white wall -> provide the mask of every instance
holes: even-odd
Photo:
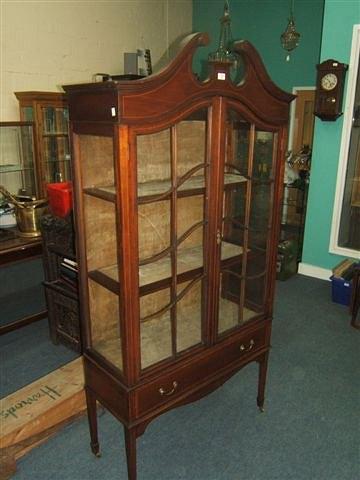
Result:
[[[0,74],[0,119],[4,121],[19,120],[18,104],[12,92],[29,90],[48,91],[60,91],[62,84],[92,81],[93,74],[100,72],[123,74],[123,52],[135,52],[137,48],[150,48],[154,68],[163,66],[169,58],[168,48],[176,39],[192,32],[192,0],[132,0],[94,1],[84,0],[63,1],[49,0],[44,1],[34,0],[0,0],[1,29]]]

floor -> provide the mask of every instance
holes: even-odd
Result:
[[[331,302],[330,282],[297,275],[284,282],[277,282],[272,342],[264,413],[260,413],[256,407],[257,365],[250,364],[232,378],[222,387],[198,402],[170,411],[152,422],[143,436],[138,439],[138,480],[354,480],[360,477],[359,447],[360,429],[359,416],[360,394],[360,332],[350,327],[347,308]],[[75,422],[21,459],[14,480],[40,479],[45,480],[127,480],[122,426],[108,413],[99,414],[99,429],[102,458],[95,458],[90,452],[87,422],[85,418]],[[10,376],[23,377],[33,366],[22,351],[24,346],[16,347],[14,342],[14,349],[21,357],[17,369],[9,370]]]

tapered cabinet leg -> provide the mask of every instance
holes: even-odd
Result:
[[[268,362],[268,358],[269,354],[267,353],[266,353],[259,362],[259,370],[258,389],[257,404],[261,412],[265,411],[264,410],[265,389],[267,370]]]
[[[125,441],[127,461],[128,476],[128,480],[136,480],[137,475],[136,454],[136,440],[137,436],[136,433],[136,429],[129,429],[124,426],[125,434]]]
[[[99,458],[100,454],[98,439],[97,414],[96,405],[96,399],[92,392],[89,389],[85,388],[87,406],[87,410],[90,432],[91,442],[90,444],[92,452]]]

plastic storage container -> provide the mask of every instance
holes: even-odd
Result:
[[[61,217],[65,217],[71,212],[72,208],[72,182],[63,182],[61,183],[53,183],[47,184],[47,190],[50,210],[53,215]]]
[[[331,275],[330,279],[332,284],[332,301],[335,303],[341,304],[346,306],[350,305],[352,290],[352,281],[345,280],[342,278],[337,278]]]

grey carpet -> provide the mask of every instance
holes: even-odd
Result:
[[[360,478],[359,451],[360,360],[359,355],[360,333],[349,326],[349,316],[346,308],[332,303],[330,297],[330,283],[298,275],[282,283],[278,282],[265,406],[266,412],[261,414],[256,407],[257,365],[250,364],[214,393],[195,403],[173,410],[153,421],[138,442],[138,480],[355,480]],[[90,453],[87,422],[85,418],[67,426],[64,430],[20,460],[14,480],[127,480],[123,433],[121,425],[107,412],[99,417],[100,441],[102,456],[99,460]]]
[[[0,398],[4,397],[23,387],[78,357],[77,353],[70,350],[62,345],[54,345],[50,340],[48,323],[47,319],[43,319],[27,326],[4,335],[0,336]]]

